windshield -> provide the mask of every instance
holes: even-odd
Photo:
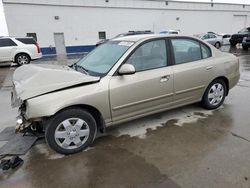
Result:
[[[99,46],[78,62],[77,61],[76,66],[80,67],[87,73],[94,76],[102,76],[108,73],[108,72],[115,64],[128,49],[128,48],[134,44],[133,42],[119,41],[110,41],[106,43]]]
[[[244,28],[237,33],[249,33],[249,30],[246,28]]]

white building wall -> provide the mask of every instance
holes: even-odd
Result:
[[[92,45],[99,41],[98,36],[98,31],[106,31],[108,39],[120,33],[126,32],[130,30],[151,30],[157,33],[163,30],[172,29],[177,29],[181,30],[182,34],[186,34],[190,35],[210,31],[222,33],[232,33],[245,26],[250,26],[250,6],[227,4],[215,4],[211,7],[211,3],[194,3],[169,1],[167,6],[165,1],[131,0],[109,0],[108,3],[103,0],[11,0],[3,0],[8,28],[10,35],[26,35],[26,33],[37,33],[38,41],[42,47],[54,46],[53,32],[63,32],[65,37],[66,46],[83,45]],[[59,20],[54,19],[55,16],[59,16]]]

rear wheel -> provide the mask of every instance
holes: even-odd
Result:
[[[89,146],[94,140],[96,135],[97,129],[96,121],[93,117],[88,111],[78,108],[74,108],[72,109],[68,109],[61,112],[56,115],[50,120],[45,132],[45,137],[47,142],[49,146],[57,152],[63,154],[71,154],[79,152],[83,150]]]
[[[15,63],[17,63],[19,65],[29,64],[30,63],[30,59],[29,55],[25,54],[17,54],[15,58]]]
[[[215,109],[222,105],[223,102],[225,98],[227,89],[224,81],[220,79],[216,79],[218,80],[215,80],[210,84],[206,90],[204,95],[203,97],[202,104],[204,108],[209,109]]]
[[[215,46],[218,50],[221,46],[220,42],[216,42],[215,45]]]

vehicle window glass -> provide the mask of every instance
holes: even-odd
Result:
[[[201,44],[202,53],[203,59],[211,57],[211,52],[209,48],[210,47],[204,46],[206,45]]]
[[[25,44],[36,44],[36,41],[32,38],[17,38],[15,39]]]
[[[0,47],[4,47],[13,46],[17,46],[15,42],[14,42],[10,39],[6,39],[8,38],[4,39],[0,39]]]
[[[224,37],[222,38],[230,38],[232,36],[227,34],[222,36]]]
[[[203,36],[202,39],[209,39],[209,35],[207,34]]]
[[[175,60],[175,64],[180,64],[194,61],[202,59],[201,55],[201,51],[199,42],[196,41],[191,39],[172,39],[171,42],[172,43]]]
[[[209,38],[216,38],[216,36],[212,34],[211,35],[210,33]]]
[[[134,65],[136,71],[141,71],[158,68],[163,67],[165,67],[167,64],[167,57],[165,40],[158,40],[154,41],[148,42],[139,47],[129,58],[126,63]]]
[[[106,74],[114,65],[127,50],[134,44],[133,42],[125,41],[110,41],[108,42],[103,44],[99,46],[92,51],[86,56],[77,63],[78,66],[80,66],[87,71],[90,75],[97,76],[101,76]]]

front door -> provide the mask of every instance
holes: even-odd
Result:
[[[125,119],[133,117],[137,117],[141,115],[149,113],[169,107],[170,103],[172,102],[173,92],[173,76],[172,67],[168,67],[167,64],[168,59],[167,54],[166,44],[165,40],[156,40],[145,43],[135,50],[133,54],[129,57],[125,63],[132,64],[136,68],[136,73],[131,75],[114,75],[110,81],[110,98],[112,118],[113,122],[117,121],[121,121]]]

